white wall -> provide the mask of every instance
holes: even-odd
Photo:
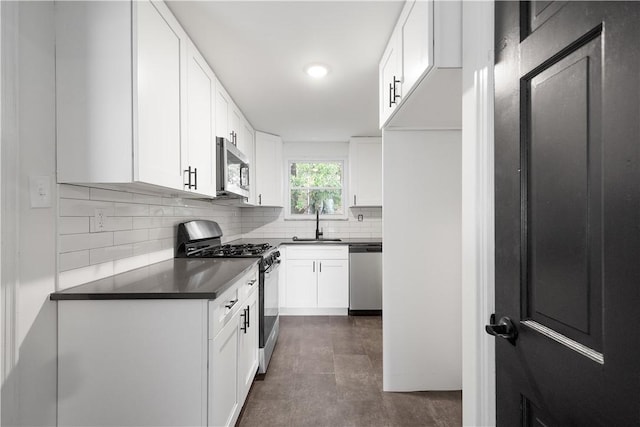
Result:
[[[54,176],[55,166],[54,53],[53,2],[21,2],[3,5],[3,38],[6,34],[8,17],[4,13],[14,8],[17,13],[10,25],[17,35],[17,43],[11,49],[4,45],[2,53],[4,66],[3,71],[3,94],[2,110],[15,108],[15,123],[6,122],[3,110],[3,127],[15,125],[16,132],[8,136],[3,128],[3,209],[2,222],[3,258],[3,288],[15,288],[15,317],[9,319],[9,324],[13,322],[13,331],[4,343],[3,355],[7,357],[3,379],[2,420],[4,425],[45,426],[56,425],[56,305],[48,300],[49,293],[55,290],[56,243],[56,193],[53,185],[52,207],[35,209],[30,208],[28,185],[30,176]],[[16,91],[16,103],[6,97],[7,89]],[[15,236],[15,245],[5,246],[5,236]],[[4,274],[6,265],[13,273],[6,283]]]
[[[494,1],[464,1],[463,6],[463,123],[462,144],[463,174],[462,181],[463,195],[462,200],[463,224],[462,269],[463,369],[463,424],[467,426],[495,426],[495,377],[494,338],[486,334],[483,327],[488,321],[494,306],[494,274],[493,123],[493,55],[494,33]]]
[[[383,233],[384,247],[383,258],[383,383],[385,391],[446,390],[461,390],[461,257],[461,131],[385,131],[383,133],[383,201],[384,206]]]
[[[242,231],[245,237],[250,238],[297,237],[310,238],[315,236],[315,220],[285,220],[284,208],[259,208],[242,208]],[[320,225],[324,233],[324,237],[357,238],[378,238],[382,236],[382,207],[371,207],[369,208],[347,208],[348,215],[346,220],[321,220]],[[302,159],[344,159],[346,167],[345,183],[348,187],[348,171],[349,142],[285,142],[283,148],[284,162],[286,166],[289,160]],[[362,215],[364,221],[358,221],[358,215]],[[350,201],[350,196],[345,199]],[[347,192],[351,191],[347,186]]]

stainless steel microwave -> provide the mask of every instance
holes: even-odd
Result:
[[[238,148],[225,138],[216,137],[217,169],[216,174],[217,196],[236,197],[248,198],[249,194],[249,163],[248,159]]]

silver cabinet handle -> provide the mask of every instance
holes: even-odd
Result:
[[[249,286],[253,286],[255,284],[256,280],[254,279],[252,280],[247,283]]]
[[[319,265],[319,271],[321,274],[322,270],[322,263],[320,260]]]
[[[259,194],[259,205],[262,205],[262,196],[263,195]]]
[[[357,205],[356,200],[356,195],[354,195],[354,203],[353,201],[354,205],[355,207]]]
[[[226,308],[231,309],[238,301],[238,299],[234,299],[236,300],[231,300],[228,305],[227,303],[225,306]]]
[[[313,261],[313,272],[315,272],[315,261]]]

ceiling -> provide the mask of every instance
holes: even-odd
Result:
[[[255,129],[279,135],[287,142],[322,141],[347,141],[350,136],[380,136],[378,125],[378,63],[403,5],[402,1],[303,1],[264,1],[167,1],[169,7],[192,39],[238,106]],[[313,79],[304,73],[305,66],[315,62],[325,63],[331,69],[325,79]]]

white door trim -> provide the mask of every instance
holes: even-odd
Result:
[[[494,178],[493,85],[494,1],[463,1],[463,135],[462,139],[463,173],[462,182],[463,190],[463,270],[462,274],[463,316],[463,425],[468,426],[495,426],[495,364],[494,339],[484,332],[484,327],[494,309]]]
[[[18,31],[19,5],[15,2],[0,2],[0,168],[0,255],[1,263],[0,274],[1,278],[0,301],[1,314],[0,319],[0,368],[2,412],[2,421],[14,426],[17,412],[18,398],[16,365],[18,361],[17,334],[17,324],[16,320],[18,282],[17,267],[19,249],[17,232],[19,223],[18,164],[19,145],[18,140],[18,107],[17,103],[18,71],[17,73],[19,35]]]

